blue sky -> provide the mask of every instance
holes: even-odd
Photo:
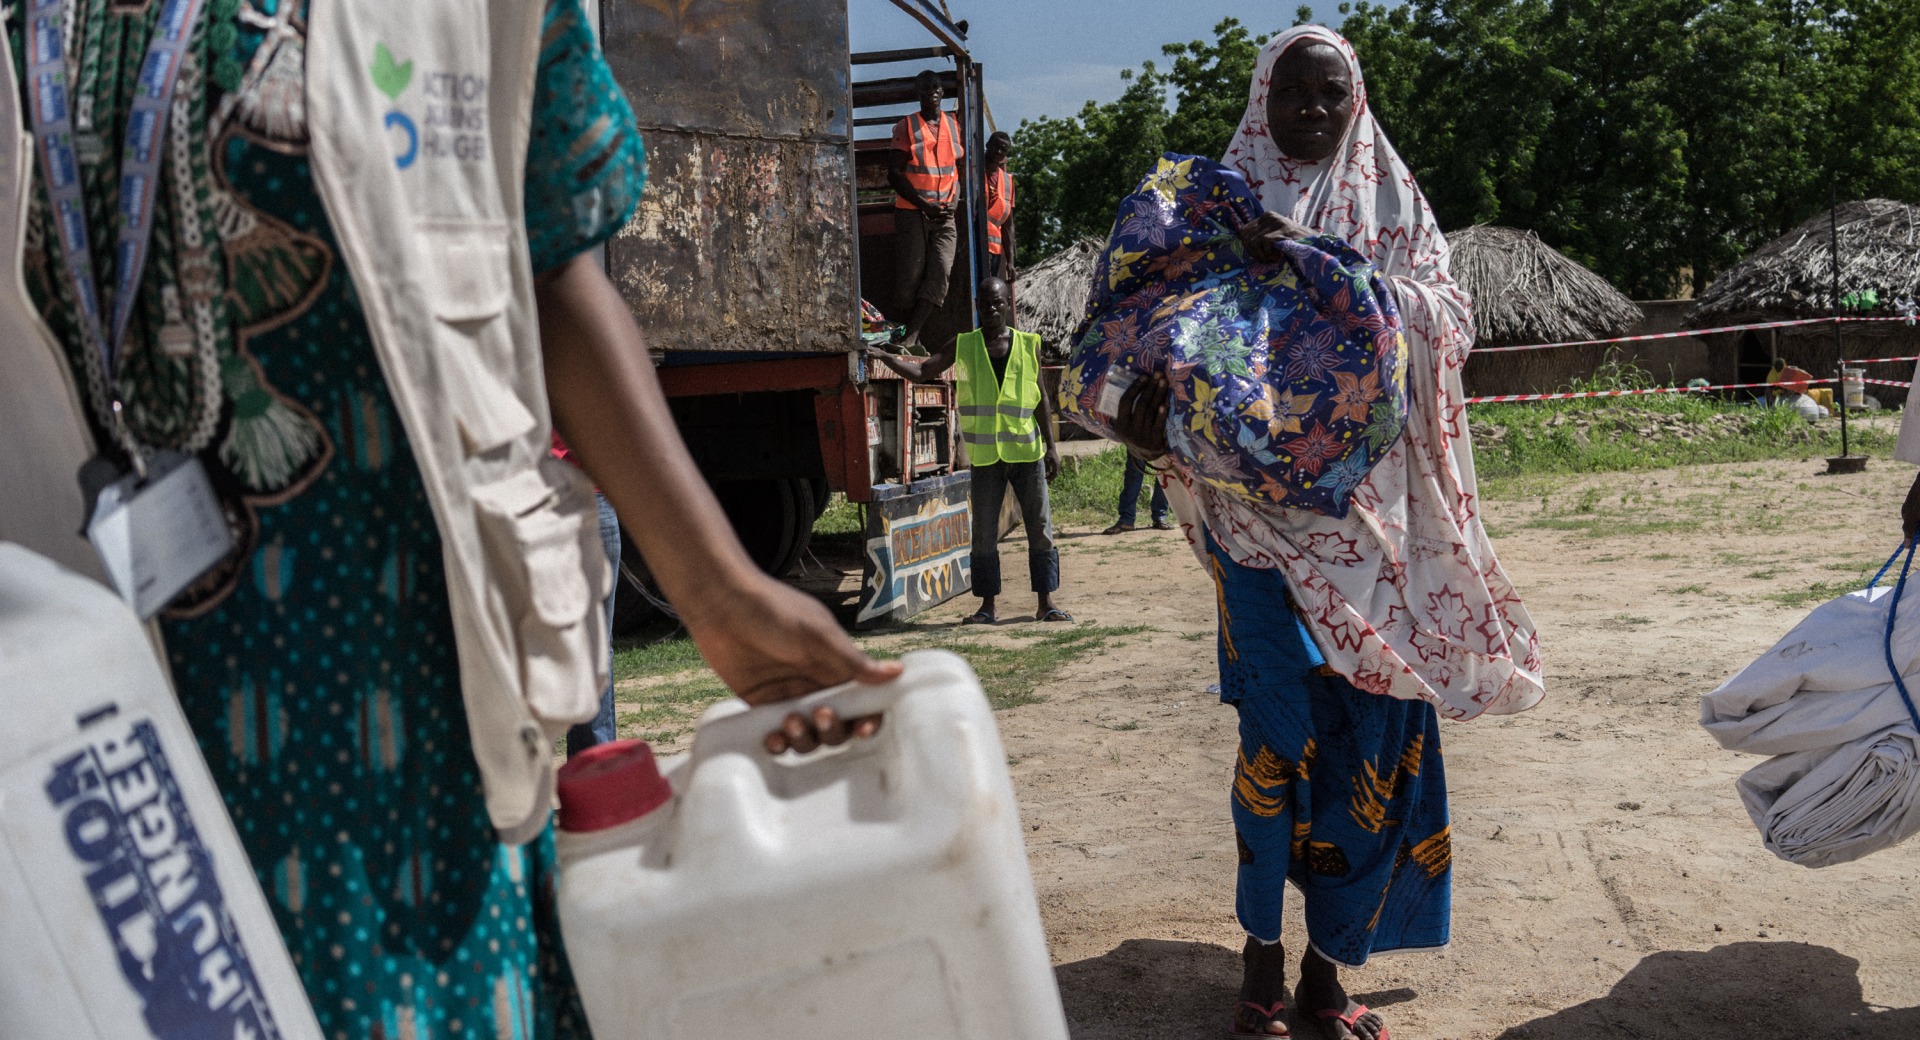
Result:
[[[1230,15],[1261,36],[1290,25],[1299,0],[946,0],[954,18],[970,21],[969,50],[985,67],[988,104],[1000,128],[1012,131],[1024,117],[1072,115],[1088,100],[1110,101],[1123,90],[1119,72],[1148,60],[1163,61],[1159,48],[1166,42],[1212,38],[1212,27]],[[924,29],[889,0],[848,0],[854,51],[920,47],[932,43]],[[1337,0],[1316,0],[1311,4],[1322,22],[1338,25]],[[857,79],[912,71],[904,65],[855,68]]]

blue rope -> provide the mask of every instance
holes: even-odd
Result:
[[[1920,732],[1920,711],[1906,685],[1893,656],[1892,645],[1898,609],[1909,574],[1916,547],[1920,539],[1907,542],[1894,553],[1869,585],[1869,589],[1875,587],[1896,559],[1902,559],[1902,566],[1890,603],[1884,643],[1884,654],[1890,672],[1917,731]]]
[[[1869,582],[1867,586],[1869,590],[1875,588],[1895,562],[1901,558],[1902,549],[1910,549],[1909,544],[1903,543],[1902,547],[1894,552]]]

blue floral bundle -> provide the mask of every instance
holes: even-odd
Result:
[[[1353,491],[1398,439],[1406,421],[1406,343],[1391,292],[1366,260],[1335,235],[1282,244],[1285,263],[1252,261],[1235,232],[1263,210],[1240,174],[1211,160],[1169,153],[1122,203],[1107,247],[1099,260],[1083,321],[1074,334],[1060,402],[1065,415],[1096,433],[1109,437],[1122,393],[1141,376],[1165,369],[1174,392],[1166,432],[1174,460],[1198,479],[1251,501],[1345,517]]]

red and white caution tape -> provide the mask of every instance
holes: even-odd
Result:
[[[1920,361],[1920,356],[1912,356],[1908,357],[1898,357],[1867,359],[1848,359],[1842,362],[1847,366],[1881,363],[1892,363]]]
[[[1912,384],[1908,382],[1867,378],[1858,381],[1865,384],[1872,385],[1894,387],[1904,389],[1910,388]]]
[[[1671,393],[1688,393],[1753,388],[1792,389],[1780,383],[1746,383],[1742,384],[1726,384],[1695,387],[1659,387],[1638,389],[1538,394],[1502,395],[1468,398],[1466,404],[1504,403],[1643,395]],[[1837,381],[1828,377],[1806,380],[1807,384],[1833,383]]]
[[[1902,316],[1884,317],[1837,317],[1789,320],[1657,333],[1612,338],[1527,345],[1475,348],[1473,354],[1528,351],[1571,347],[1603,345],[1694,337],[1711,334],[1837,323],[1907,322],[1911,324],[1912,320]]]

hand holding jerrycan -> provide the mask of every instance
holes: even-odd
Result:
[[[903,676],[888,685],[834,688],[795,702],[742,711],[736,703],[708,712],[689,755],[656,766],[645,744],[623,741],[578,758],[562,772],[559,904],[564,936],[591,1026],[598,1040],[729,1040],[769,1034],[789,1040],[1066,1040],[1067,1033],[1034,895],[1003,749],[987,702],[967,663],[948,652],[926,651],[907,656]],[[886,713],[877,735],[806,755],[769,756],[761,741],[790,712],[825,704],[848,717]]]

